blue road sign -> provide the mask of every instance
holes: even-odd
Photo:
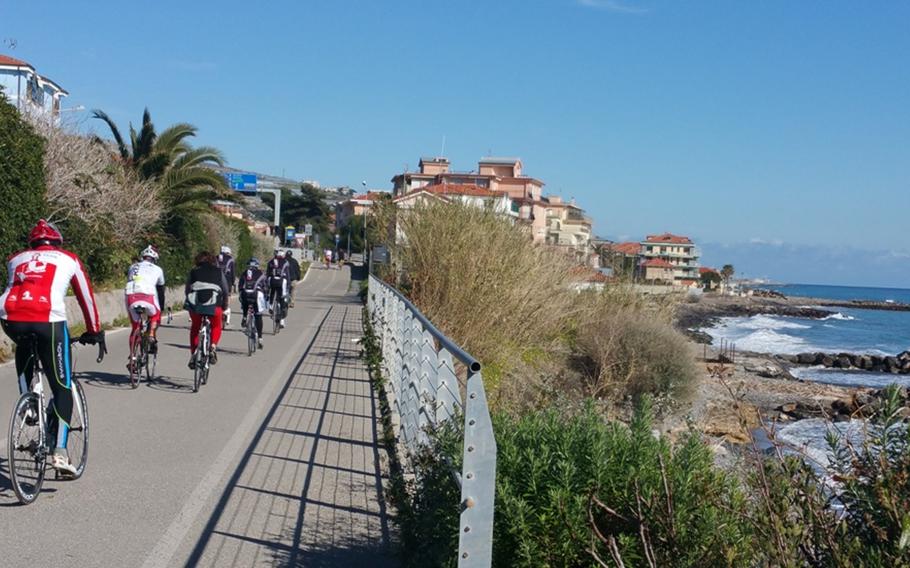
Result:
[[[224,175],[231,189],[245,193],[256,193],[257,189],[257,176],[254,174],[230,173],[225,173]]]

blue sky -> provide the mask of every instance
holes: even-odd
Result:
[[[470,171],[485,154],[521,156],[527,173],[545,181],[547,192],[575,198],[595,219],[595,233],[609,238],[635,238],[667,230],[689,235],[704,245],[706,264],[732,262],[746,274],[783,280],[910,287],[910,239],[906,233],[910,195],[910,2],[866,2],[576,0],[440,1],[155,2],[153,8],[130,2],[78,1],[43,3],[0,0],[0,40],[15,38],[18,47],[0,51],[26,60],[73,93],[66,104],[104,109],[124,126],[148,106],[159,126],[186,120],[200,127],[199,142],[220,147],[234,166],[336,184],[387,188],[392,175],[417,163],[418,156],[439,154],[442,142],[455,168]],[[784,262],[775,249],[800,260]]]

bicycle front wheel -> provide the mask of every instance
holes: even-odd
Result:
[[[89,441],[89,423],[85,393],[79,380],[73,379],[72,383],[73,403],[73,410],[67,444],[67,450],[71,461],[77,471],[72,478],[77,479],[81,477],[86,467]]]
[[[280,310],[281,312],[280,305],[276,305],[273,314],[273,334],[276,335],[280,332],[280,325],[281,317]]]
[[[29,392],[22,395],[18,400],[11,418],[8,439],[10,481],[19,502],[26,505],[34,502],[40,491],[44,480],[46,469],[47,448],[42,445],[41,434],[42,425],[39,419],[39,398],[33,393]]]

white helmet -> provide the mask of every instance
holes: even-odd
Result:
[[[220,252],[223,254],[232,254],[231,248],[229,246],[225,245],[221,247]]]
[[[140,253],[140,258],[144,258],[148,257],[158,261],[159,255],[157,251],[153,245],[149,245]]]

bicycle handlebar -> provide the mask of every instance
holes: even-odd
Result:
[[[107,353],[106,341],[104,332],[102,331],[97,336],[93,336],[94,341],[90,341],[86,336],[91,334],[83,334],[78,337],[71,337],[69,341],[72,344],[77,342],[84,345],[91,344],[98,344],[98,355],[96,359],[96,363],[101,363]]]

